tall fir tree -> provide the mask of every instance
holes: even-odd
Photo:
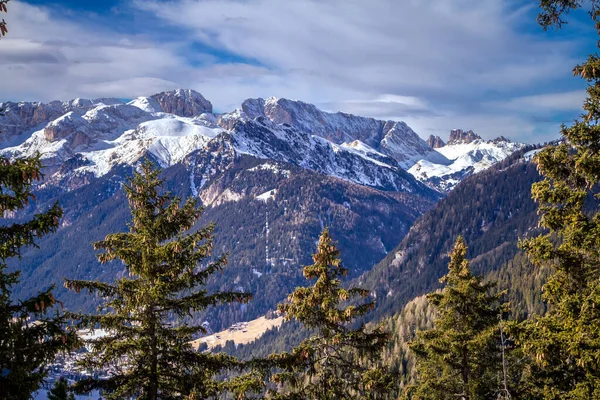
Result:
[[[14,399],[29,399],[31,394],[39,388],[48,371],[47,365],[59,351],[70,349],[78,341],[74,331],[64,331],[65,318],[54,306],[58,303],[52,294],[52,287],[31,298],[15,303],[11,298],[12,288],[19,283],[20,271],[8,272],[6,264],[9,258],[20,257],[22,247],[35,246],[35,240],[57,229],[62,212],[61,208],[56,204],[45,212],[36,215],[29,221],[18,223],[3,222],[0,227],[0,393],[0,397]],[[42,178],[40,157],[12,160],[0,157],[0,215],[5,216],[25,208],[34,197],[32,191],[33,182]]]
[[[323,400],[344,399],[371,399],[388,398],[392,390],[392,379],[387,370],[379,365],[379,357],[390,336],[379,327],[368,331],[364,325],[352,329],[351,323],[374,308],[374,302],[369,302],[356,306],[343,304],[356,296],[366,298],[370,292],[357,288],[345,289],[341,287],[341,279],[347,275],[347,270],[341,264],[340,253],[326,228],[322,233],[318,242],[317,253],[313,255],[314,264],[304,267],[304,276],[310,280],[316,279],[314,286],[297,288],[288,298],[288,302],[279,305],[279,309],[287,320],[295,319],[315,333],[304,341],[290,353],[271,355],[270,359],[280,370],[272,376],[271,380],[278,386],[277,390],[272,389],[268,391],[267,396],[274,399],[319,399]]]
[[[65,377],[60,379],[56,380],[52,389],[47,392],[47,400],[75,400],[75,397],[73,393],[69,391],[69,386],[68,382]]]
[[[521,242],[521,246],[536,265],[549,267],[554,271],[545,285],[543,295],[548,305],[548,313],[525,322],[518,328],[525,353],[533,360],[531,368],[531,383],[535,396],[546,399],[600,399],[600,214],[598,204],[598,186],[600,177],[600,57],[593,53],[584,63],[574,68],[574,75],[582,78],[588,83],[587,94],[581,117],[570,127],[562,126],[562,139],[559,144],[548,146],[534,158],[544,180],[532,186],[532,197],[539,203],[540,225],[548,230],[547,234]],[[600,2],[596,0],[589,1],[569,0],[541,0],[538,21],[544,28],[563,26],[566,13],[586,6],[600,36]]]
[[[438,314],[432,329],[418,332],[416,339],[409,345],[416,357],[417,382],[406,389],[405,397],[415,400],[471,400],[507,398],[510,393],[508,382],[504,385],[502,346],[505,342],[499,330],[499,317],[505,309],[501,301],[503,293],[491,294],[494,284],[482,282],[481,278],[472,274],[466,257],[467,249],[463,238],[459,237],[451,253],[447,274],[440,281],[446,284],[442,291],[429,294],[427,298]]]
[[[247,302],[252,295],[238,292],[219,292],[209,295],[203,286],[211,275],[221,270],[226,265],[226,255],[209,262],[213,245],[213,225],[188,233],[203,211],[192,197],[184,203],[169,193],[161,193],[163,182],[159,177],[160,171],[149,162],[144,162],[125,188],[132,214],[129,232],[109,234],[105,239],[94,244],[95,249],[104,251],[97,256],[101,264],[119,259],[124,265],[128,275],[111,283],[67,280],[66,287],[78,292],[83,289],[98,293],[104,300],[99,309],[103,313],[96,315],[77,315],[84,327],[105,329],[106,335],[89,341],[92,350],[81,365],[94,370],[111,368],[111,376],[105,380],[90,379],[78,382],[76,390],[83,393],[95,388],[106,389],[108,399],[120,399],[132,396],[142,399],[178,399],[193,393],[199,398],[209,398],[219,393],[221,385],[213,379],[215,375],[234,364],[234,359],[225,355],[196,352],[189,343],[196,332],[206,332],[202,326],[179,322],[197,312],[220,303]]]

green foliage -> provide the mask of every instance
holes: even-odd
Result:
[[[107,379],[90,379],[78,382],[74,388],[82,393],[99,387],[109,392],[107,398],[118,399],[134,396],[144,399],[176,399],[194,393],[203,398],[215,396],[225,388],[213,378],[221,371],[236,365],[235,359],[226,355],[195,352],[189,343],[193,335],[205,329],[200,325],[195,325],[184,319],[193,313],[221,303],[246,302],[252,296],[239,292],[219,292],[209,295],[203,286],[211,275],[222,270],[226,263],[226,255],[210,260],[213,245],[213,225],[191,232],[187,232],[200,217],[202,211],[193,197],[182,203],[175,195],[158,193],[164,183],[151,163],[145,162],[125,187],[133,219],[128,232],[109,234],[105,239],[94,244],[95,249],[104,251],[97,256],[101,264],[119,259],[125,266],[127,275],[110,284],[98,281],[66,280],[66,286],[74,291],[88,290],[99,294],[104,300],[98,315],[75,315],[82,327],[105,329],[108,335],[89,340],[92,350],[82,362],[82,366],[94,370],[110,368],[115,372]]]
[[[520,251],[513,258],[496,270],[492,271],[486,275],[486,279],[492,281],[497,282],[498,287],[507,288],[505,298],[510,305],[510,313],[511,319],[521,321],[536,315],[542,315],[546,313],[547,307],[542,295],[542,287],[547,281],[550,272],[550,268],[537,266],[532,264],[525,253]]]
[[[310,264],[313,250],[322,228],[321,223],[329,224],[345,257],[350,278],[357,276],[382,259],[387,251],[399,243],[417,217],[432,206],[432,201],[415,194],[402,194],[382,191],[353,184],[285,163],[277,163],[280,169],[290,171],[289,176],[259,166],[267,161],[248,156],[238,156],[230,169],[211,177],[205,184],[202,199],[206,207],[195,227],[215,223],[214,250],[229,252],[229,267],[208,279],[206,287],[210,292],[240,290],[253,293],[253,301],[243,306],[228,304],[207,309],[194,315],[193,322],[209,321],[212,331],[220,331],[239,321],[255,319],[274,309],[296,286],[305,285],[301,266]],[[101,240],[109,233],[123,231],[130,212],[120,183],[133,172],[129,166],[118,166],[107,175],[92,180],[89,184],[68,192],[48,184],[35,192],[38,208],[58,200],[65,211],[64,223],[59,231],[40,242],[45,252],[26,251],[19,263],[24,279],[15,292],[15,296],[24,297],[35,293],[37,287],[49,281],[61,284],[54,293],[69,310],[91,312],[98,305],[98,297],[80,296],[62,287],[62,278],[110,281],[123,273],[123,265],[117,261],[98,267],[93,252],[89,252],[89,243]],[[189,187],[190,172],[185,165],[178,164],[163,171],[166,188],[179,197],[186,198],[192,194]],[[274,188],[278,189],[276,201],[256,201],[255,196]],[[236,201],[219,201],[224,191],[238,193],[244,197]],[[265,224],[268,212],[270,264],[265,261],[266,233]],[[259,278],[252,270],[264,273]]]
[[[0,384],[2,395],[12,399],[28,399],[32,393],[38,389],[47,373],[47,364],[58,352],[72,348],[78,342],[74,331],[64,331],[65,317],[55,309],[55,313],[51,313],[57,302],[52,293],[52,287],[28,299],[15,303],[11,300],[12,288],[20,282],[20,271],[8,272],[6,263],[9,258],[19,257],[24,246],[34,246],[37,239],[57,229],[62,212],[58,204],[54,204],[50,209],[43,213],[35,215],[31,220],[18,223],[2,223],[0,227]],[[5,158],[0,158],[0,215],[5,216],[25,208],[33,197],[31,187],[34,181],[41,179],[41,163],[38,155],[36,157],[11,161]]]
[[[589,8],[590,15],[594,18],[598,14],[600,3],[598,0],[539,0],[541,11],[537,19],[539,24],[545,29],[552,27],[561,28],[566,22],[564,18],[570,11],[579,9],[584,7]]]
[[[386,369],[377,365],[381,353],[389,338],[389,334],[378,327],[368,331],[363,324],[354,330],[349,326],[356,318],[365,314],[374,308],[374,302],[368,302],[358,305],[342,305],[354,297],[365,297],[369,294],[366,290],[357,288],[345,289],[340,286],[342,278],[346,276],[347,270],[341,265],[340,254],[326,228],[322,233],[318,244],[317,253],[313,255],[314,264],[304,267],[304,275],[308,280],[317,279],[312,287],[300,287],[288,296],[288,302],[279,305],[279,309],[288,320],[294,319],[316,332],[289,353],[276,354],[269,357],[279,369],[270,379],[278,386],[278,390],[268,390],[268,396],[275,399],[369,399],[386,398],[392,388],[392,379]]]
[[[387,318],[382,321],[382,324],[387,331],[391,332],[391,339],[382,353],[382,364],[388,366],[392,374],[397,377],[399,388],[401,390],[409,384],[413,384],[417,378],[414,353],[410,350],[409,345],[415,338],[418,331],[432,329],[434,325],[434,321],[438,316],[434,308],[427,300],[426,296],[422,295],[412,300],[406,305],[402,311],[392,317]]]
[[[530,369],[532,386],[538,399],[583,399],[600,398],[600,214],[596,195],[590,204],[590,197],[600,181],[600,128],[598,124],[600,117],[600,60],[597,55],[590,55],[587,61],[574,69],[574,73],[588,82],[588,97],[583,107],[586,113],[570,127],[562,127],[562,142],[545,149],[534,158],[544,179],[532,187],[533,198],[538,202],[542,225],[551,233],[521,242],[522,247],[535,265],[554,271],[544,287],[544,297],[549,307],[547,314],[525,322],[517,330],[525,352],[534,362]],[[544,0],[540,2],[542,11],[538,19],[544,27],[561,26],[567,13],[582,6],[582,1]],[[600,32],[598,2],[590,1],[590,14]]]
[[[439,279],[447,272],[448,256],[457,237],[461,234],[469,244],[469,255],[474,273],[485,275],[497,270],[515,257],[518,251],[517,242],[519,237],[535,234],[538,220],[535,204],[530,195],[531,185],[540,179],[534,164],[523,160],[523,152],[537,148],[533,146],[511,156],[487,170],[469,177],[462,182],[432,209],[416,221],[402,242],[378,264],[357,280],[358,284],[377,293],[378,307],[369,317],[374,320],[393,315],[403,308],[410,300],[440,287]]]
[[[462,237],[459,237],[450,256],[447,274],[440,280],[446,285],[441,292],[430,293],[427,297],[428,301],[435,309],[439,316],[435,319],[433,328],[419,332],[410,347],[416,356],[417,382],[407,388],[407,397],[413,399],[494,399],[514,391],[509,387],[508,376],[503,373],[504,362],[502,357],[505,344],[500,331],[499,318],[505,310],[505,305],[501,304],[502,293],[490,294],[494,284],[482,282],[481,278],[472,274],[466,256],[467,248]]]
[[[69,391],[69,386],[67,381],[65,378],[61,378],[56,380],[52,389],[47,392],[47,396],[48,400],[75,400],[75,397],[73,393]]]

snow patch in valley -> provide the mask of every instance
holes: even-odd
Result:
[[[277,189],[272,189],[255,197],[256,200],[267,202],[268,200],[272,200],[274,201],[277,193]]]
[[[228,188],[223,191],[223,192],[215,201],[212,205],[218,205],[227,202],[237,202],[243,198],[244,198],[244,194],[236,193]]]
[[[264,273],[260,272],[254,268],[252,269],[252,273],[258,277],[259,278],[263,275],[263,274]]]
[[[250,171],[260,171],[258,170],[270,171],[276,174],[281,174],[285,176],[288,179],[291,173],[291,171],[290,170],[282,169],[278,166],[274,164],[270,163],[266,162],[268,163],[261,164],[251,168],[247,170]]]
[[[523,156],[523,158],[527,161],[532,161],[533,157],[539,153],[544,148],[539,148],[541,149],[537,149],[526,152]]]

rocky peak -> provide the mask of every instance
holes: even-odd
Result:
[[[35,102],[10,102],[0,103],[0,140],[3,144],[10,143],[11,138],[33,129],[38,129],[52,121],[62,116],[71,112],[81,115],[99,104],[122,104],[121,101],[112,98],[91,100],[78,98],[70,101],[53,101],[49,103]]]
[[[430,135],[426,142],[431,147],[435,149],[445,146],[445,144],[443,140],[438,136]]]
[[[80,115],[70,112],[63,116],[49,123],[44,129],[44,135],[48,141],[53,142],[64,138],[70,135],[86,124],[86,122]]]
[[[273,97],[266,99],[259,98],[246,100],[242,105],[241,113],[251,119],[262,117],[280,125],[285,124],[292,126],[305,134],[319,136],[336,144],[349,143],[358,140],[377,151],[393,158],[404,168],[408,168],[413,165],[416,160],[429,157],[432,152],[434,157],[444,157],[433,151],[406,123],[398,121],[386,121],[339,112],[331,113],[322,111],[314,105],[300,101]],[[221,127],[227,121],[224,117],[221,122]]]
[[[461,143],[469,143],[482,138],[476,134],[471,130],[465,131],[461,129],[452,129],[450,135],[449,139],[448,144],[460,142]]]
[[[329,114],[323,112],[314,105],[300,101],[282,98],[270,97],[266,99],[259,98],[255,99],[248,99],[242,103],[242,110],[249,118],[254,119],[260,117],[265,117],[277,124],[286,124],[294,126],[305,132],[321,135],[321,131],[327,130],[331,130],[331,123],[327,117]]]
[[[199,93],[190,89],[178,89],[174,90],[163,92],[150,96],[151,101],[158,103],[162,111],[184,117],[191,117],[198,116],[204,113],[212,113],[212,104]]]
[[[242,104],[241,111],[250,118],[252,119],[256,118],[260,116],[265,116],[265,100],[262,98],[255,98],[253,99],[246,99]]]
[[[511,143],[511,141],[503,136],[500,136],[496,138],[491,141],[496,144],[503,143]]]

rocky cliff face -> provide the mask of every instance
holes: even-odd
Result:
[[[164,168],[182,161],[191,152],[212,146],[212,142],[227,141],[236,155],[246,154],[261,158],[291,163],[326,175],[385,190],[432,195],[431,191],[406,173],[398,159],[402,156],[418,154],[422,142],[406,124],[400,122],[386,123],[366,118],[322,113],[313,106],[301,103],[298,110],[295,102],[284,100],[273,102],[257,100],[246,101],[243,107],[248,113],[241,110],[217,117],[209,113],[213,107],[201,94],[190,90],[176,90],[134,100],[127,104],[121,103],[108,105],[91,101],[78,101],[79,107],[64,114],[51,121],[17,146],[3,148],[1,152],[8,156],[17,157],[42,152],[50,181],[70,182],[74,185],[88,182],[76,176],[102,176],[118,165],[131,165],[148,153]],[[381,153],[355,138],[355,147],[344,143],[338,144],[324,138],[333,125],[324,125],[313,119],[319,116],[329,118],[337,124],[332,134],[351,138],[355,135],[365,137],[365,133],[379,129],[386,133],[378,145],[387,153],[394,153],[396,157]],[[59,178],[51,176],[61,170]],[[308,125],[311,121],[316,125],[312,128]],[[68,172],[66,165],[74,169]],[[413,132],[407,136],[402,132]],[[74,157],[79,161],[70,162]]]
[[[163,92],[152,96],[149,98],[157,102],[162,111],[182,117],[195,117],[205,113],[212,114],[212,104],[199,93],[189,89],[178,89],[173,91]]]
[[[118,100],[114,99],[99,99],[93,100],[79,99],[68,101],[54,101],[49,103],[33,102],[10,102],[0,103],[0,146],[6,146],[16,139],[15,136],[32,133],[34,130],[42,128],[51,121],[71,112],[77,115],[83,114],[95,106],[102,104],[117,104],[122,103]]]
[[[430,135],[427,140],[426,143],[431,147],[435,149],[445,146],[445,142],[438,136]]]
[[[311,104],[285,99],[272,98],[264,99],[247,99],[238,114],[242,114],[244,118],[253,119],[259,117],[265,117],[277,124],[287,124],[305,133],[322,137],[336,144],[348,143],[355,140],[359,140],[376,150],[395,159],[403,168],[407,169],[420,159],[432,157],[437,161],[441,162],[443,157],[436,153],[404,122],[378,120],[344,113],[329,113],[321,111]]]
[[[447,144],[466,143],[470,143],[476,140],[481,140],[482,138],[471,130],[465,131],[461,129],[454,129],[451,130],[449,139]]]

